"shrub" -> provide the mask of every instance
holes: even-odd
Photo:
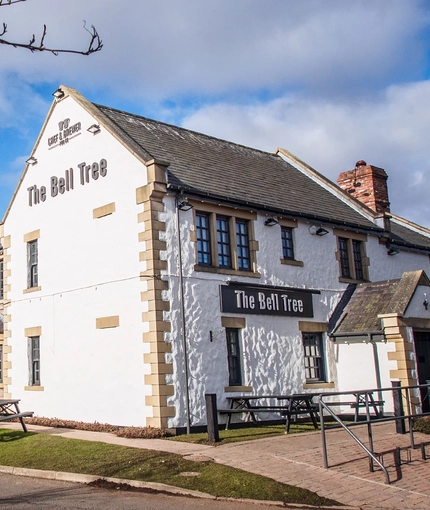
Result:
[[[121,427],[108,424],[103,424],[96,422],[91,423],[69,420],[64,420],[56,418],[32,417],[25,420],[27,424],[58,428],[65,428],[89,431],[112,433],[120,437],[131,438],[144,438],[148,439],[161,438],[165,437],[166,433],[160,429],[152,427]]]
[[[430,416],[424,416],[426,417],[421,417],[414,420],[414,422],[413,427],[414,431],[420,432],[426,434],[430,434]]]

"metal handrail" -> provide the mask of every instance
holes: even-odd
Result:
[[[412,413],[412,405],[410,399],[410,389],[427,388],[430,392],[430,384],[407,386],[402,386],[398,382],[399,386],[394,386],[390,388],[381,388],[361,390],[356,390],[348,392],[329,392],[319,394],[319,409],[323,451],[324,463],[324,467],[328,468],[328,462],[327,447],[323,411],[326,410],[331,417],[344,429],[369,456],[370,469],[373,473],[373,461],[377,464],[385,474],[387,484],[390,484],[390,478],[387,470],[375,455],[373,451],[373,440],[371,423],[377,423],[391,421],[401,422],[407,420],[409,427],[411,449],[415,448],[413,430],[413,418],[420,416],[429,416],[429,412],[418,414]],[[352,395],[358,394],[365,395],[366,421],[357,422],[348,426],[341,419],[329,406],[341,406],[346,404],[339,402],[324,402],[324,398],[329,396]],[[407,414],[404,414],[403,407],[398,413],[393,416],[377,417],[371,420],[369,395],[377,392],[379,396],[388,391],[393,394],[406,392],[404,397],[402,394],[402,399],[406,399],[407,409]],[[369,448],[350,430],[350,426],[361,425],[366,424],[368,429]],[[429,398],[427,393],[425,398]]]
[[[385,467],[377,458],[362,442],[342,421],[322,400],[320,396],[319,403],[319,407],[321,428],[323,448],[324,462],[324,467],[328,469],[328,460],[325,433],[323,412],[323,408],[327,410],[327,411],[339,424],[359,445],[369,456],[374,462],[376,462],[383,471],[385,475],[387,484],[390,484],[390,480],[388,471]]]

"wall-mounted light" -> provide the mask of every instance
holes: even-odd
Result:
[[[178,199],[176,204],[178,209],[184,211],[188,211],[193,208],[193,205],[188,202],[188,201],[184,199],[182,200]]]
[[[315,225],[311,225],[309,228],[309,231],[311,235],[323,236],[329,233],[329,231],[321,226],[319,227]]]
[[[392,247],[389,247],[387,251],[387,253],[389,256],[393,256],[399,254],[400,252],[400,250]]]
[[[93,124],[86,130],[89,132],[93,134],[94,135],[100,132],[101,130],[100,126],[97,124]]]
[[[265,225],[268,226],[274,226],[278,224],[279,222],[275,218],[271,217],[265,220]]]
[[[61,99],[65,95],[63,91],[60,88],[56,90],[52,95],[57,99]]]
[[[30,165],[34,165],[37,164],[37,159],[33,156],[29,157],[26,161],[26,163]]]
[[[428,306],[429,304],[426,297],[426,293],[424,293],[424,298],[423,305],[426,311],[427,309],[428,311]]]

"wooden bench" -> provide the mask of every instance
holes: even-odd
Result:
[[[354,417],[354,421],[357,422],[360,415],[359,414],[360,409],[368,407],[373,409],[375,413],[376,418],[383,416],[383,411],[378,409],[378,407],[383,408],[385,401],[381,400],[376,400],[370,399],[366,405],[366,401],[360,398],[355,401],[349,401],[329,402],[325,402],[326,405],[333,406],[348,406],[352,409],[355,409]]]
[[[259,407],[254,407],[231,409],[218,409],[218,413],[221,415],[226,415],[228,416],[225,429],[228,430],[231,420],[232,416],[236,414],[247,414],[251,419],[253,423],[256,423],[257,421],[255,417],[255,413],[281,412],[285,411],[285,407],[281,406],[257,406]]]
[[[0,399],[0,422],[6,421],[10,421],[18,419],[25,433],[28,431],[24,419],[26,417],[32,417],[34,413],[30,411],[21,412],[18,404],[20,400],[14,399],[9,400],[7,399]]]

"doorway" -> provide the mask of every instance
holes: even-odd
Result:
[[[430,331],[414,331],[415,348],[417,360],[418,380],[419,384],[425,384],[430,381]],[[421,397],[423,405],[423,412],[430,412],[430,389],[421,389]]]

